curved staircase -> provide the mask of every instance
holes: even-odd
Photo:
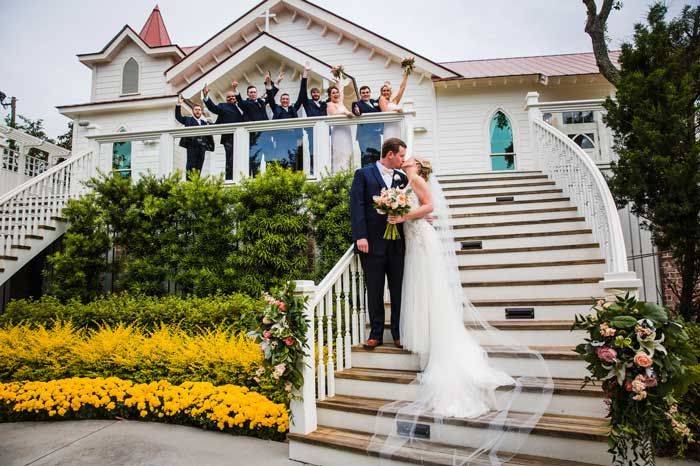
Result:
[[[550,405],[516,456],[506,463],[513,465],[610,465],[606,442],[608,430],[602,392],[598,386],[581,387],[587,366],[572,349],[585,337],[582,333],[569,331],[575,314],[589,312],[593,298],[605,295],[602,282],[606,269],[604,253],[578,208],[557,184],[542,172],[511,172],[441,176],[440,180],[450,205],[456,235],[459,242],[458,257],[463,288],[485,320],[523,344],[541,352],[555,384]],[[395,421],[393,417],[376,419],[379,407],[393,400],[411,400],[417,387],[411,384],[421,367],[418,355],[386,345],[369,352],[355,343],[345,365],[352,367],[335,371],[334,394],[316,402],[318,429],[306,434],[290,433],[290,458],[316,465],[387,464],[417,463],[420,457],[424,464],[459,464],[479,442],[479,432],[488,427],[485,422],[466,419],[446,419],[443,426],[435,426],[429,416],[418,422],[441,429],[441,440],[449,443],[408,443],[390,459],[378,459],[378,453],[369,446],[377,422],[386,426]],[[486,332],[474,332],[488,351],[493,364],[515,376],[540,375],[527,356],[491,347]],[[524,391],[508,422],[518,423],[518,417],[529,410],[528,387]],[[509,318],[512,309],[527,314],[527,318]],[[384,341],[392,341],[387,325]],[[465,326],[472,326],[469,315],[465,315]],[[508,439],[502,450],[508,451]]]

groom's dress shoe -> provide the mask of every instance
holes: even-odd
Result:
[[[401,343],[399,339],[395,339],[397,340],[394,340],[394,344],[397,348],[402,349],[403,349],[403,345]]]
[[[368,339],[366,343],[362,347],[367,350],[372,350],[381,345],[383,343],[378,340],[372,339]]]

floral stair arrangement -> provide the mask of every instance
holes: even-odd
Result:
[[[572,328],[588,331],[588,338],[575,349],[586,361],[591,375],[585,378],[584,384],[600,382],[605,393],[611,427],[609,450],[616,466],[646,466],[655,464],[655,445],[671,441],[679,446],[679,453],[697,440],[687,425],[698,422],[692,415],[678,410],[679,400],[692,384],[700,380],[700,369],[683,322],[671,319],[666,309],[653,303],[637,301],[635,297],[627,295],[607,301],[599,299],[593,307],[591,315],[578,315]]]

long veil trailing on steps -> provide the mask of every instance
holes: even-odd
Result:
[[[463,292],[457,258],[455,238],[450,224],[448,204],[437,180],[431,175],[429,183],[433,200],[435,221],[413,252],[407,250],[407,268],[404,272],[404,296],[409,288],[412,303],[402,303],[411,307],[410,312],[431,311],[423,317],[429,326],[427,351],[420,355],[422,371],[413,383],[377,411],[374,434],[368,447],[368,453],[380,456],[381,461],[394,464],[391,460],[457,465],[474,464],[501,465],[517,454],[549,404],[553,389],[552,379],[542,356],[491,326],[485,321]],[[519,373],[509,374],[494,367],[489,354],[518,363],[510,365]],[[409,262],[419,270],[408,270]],[[408,256],[412,253],[417,254],[411,261]],[[402,319],[407,310],[402,309]]]

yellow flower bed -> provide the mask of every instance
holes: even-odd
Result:
[[[0,381],[27,380],[52,380],[78,376],[92,377],[99,376],[114,376],[139,382],[147,382],[164,379],[177,383],[193,380],[210,382],[216,385],[231,383],[248,386],[257,368],[263,363],[263,355],[258,345],[247,336],[224,329],[209,330],[193,335],[174,327],[164,326],[151,332],[145,332],[134,326],[120,325],[113,327],[103,327],[97,330],[80,330],[67,323],[58,323],[51,328],[20,325],[0,328]]]
[[[113,377],[105,378],[72,378],[42,382],[20,382],[0,383],[0,421],[55,418],[99,418],[128,417],[193,425],[268,438],[282,438],[289,425],[288,414],[284,405],[272,402],[264,396],[245,387],[230,385],[215,386],[207,382],[187,382],[177,385],[164,381],[141,384]]]

